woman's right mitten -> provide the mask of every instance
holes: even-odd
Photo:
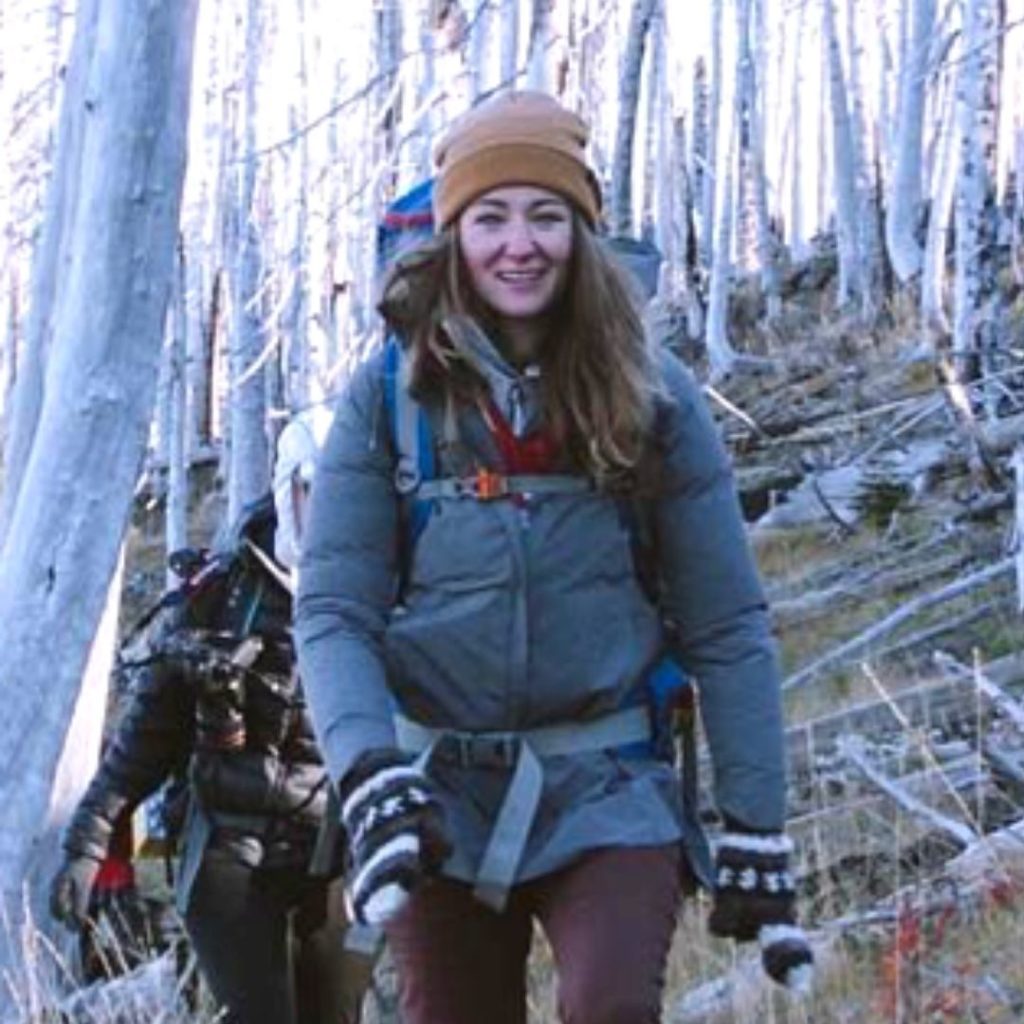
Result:
[[[782,833],[758,833],[734,830],[720,836],[716,850],[714,904],[709,920],[709,930],[715,935],[732,938],[738,942],[757,941],[760,947],[763,967],[773,980],[793,991],[804,992],[809,988],[813,969],[813,953],[807,937],[796,921],[794,881],[789,866],[789,858],[793,848],[792,841]]]
[[[363,755],[343,779],[340,788],[342,825],[347,835],[352,866],[348,881],[347,894],[351,916],[364,925],[382,926],[402,909],[416,885],[428,874],[436,870],[448,856],[451,846],[445,832],[441,808],[424,773],[410,762],[408,757],[395,750],[374,750]]]

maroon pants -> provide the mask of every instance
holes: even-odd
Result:
[[[660,1020],[665,968],[681,896],[679,847],[673,846],[597,850],[555,874],[515,887],[505,912],[498,914],[475,900],[468,885],[438,879],[421,887],[386,931],[399,976],[403,1022],[412,1024],[526,1024],[526,967],[534,918],[541,923],[552,949],[557,970],[559,1015],[564,1024],[657,1024]]]

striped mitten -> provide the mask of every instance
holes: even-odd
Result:
[[[363,755],[341,783],[341,822],[347,834],[352,865],[347,888],[350,915],[364,925],[381,926],[401,910],[413,889],[424,876],[437,869],[450,852],[450,844],[445,834],[441,809],[424,774],[399,752],[391,750],[375,750]]]
[[[714,904],[709,920],[709,929],[713,934],[742,942],[757,940],[761,949],[763,968],[773,980],[794,991],[803,992],[809,990],[813,967],[813,953],[805,933],[796,923],[794,882],[789,867],[789,857],[793,849],[792,840],[780,833],[755,833],[732,831],[721,835],[716,850]]]

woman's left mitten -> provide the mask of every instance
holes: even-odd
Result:
[[[355,920],[370,926],[382,926],[402,909],[416,885],[444,862],[451,848],[445,832],[441,808],[433,794],[427,777],[398,751],[377,750],[363,755],[343,780],[341,788],[341,819],[348,838],[352,866],[347,891],[350,913]]]
[[[794,991],[802,992],[809,988],[813,966],[813,954],[805,933],[796,923],[794,882],[789,866],[789,858],[793,848],[791,840],[779,833],[753,833],[732,831],[721,835],[716,850],[714,904],[709,920],[709,929],[713,934],[742,942],[757,940],[761,949],[763,968],[773,980]]]

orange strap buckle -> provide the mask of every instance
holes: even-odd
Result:
[[[507,478],[501,474],[492,471],[486,468],[479,468],[474,479],[474,496],[479,500],[485,501],[498,499],[508,495],[509,491]]]

